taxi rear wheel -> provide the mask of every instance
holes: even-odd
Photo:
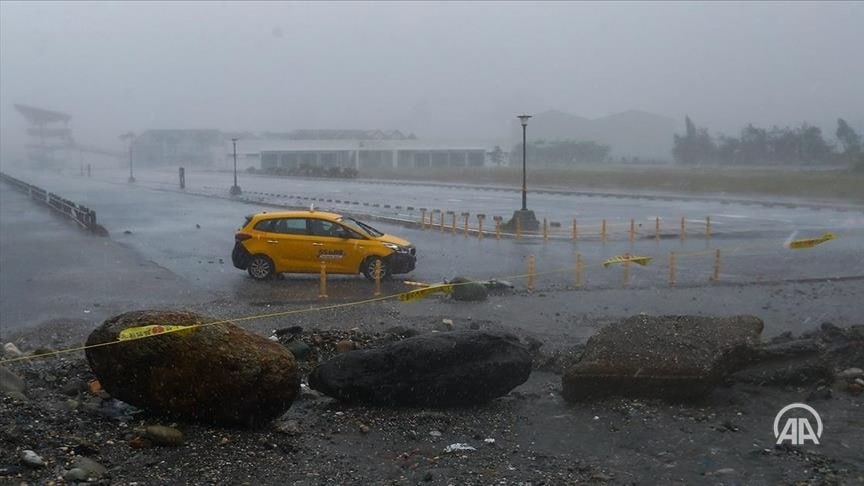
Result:
[[[366,278],[371,281],[375,281],[375,262],[380,261],[381,263],[381,279],[388,279],[391,275],[391,271],[385,259],[375,256],[367,258],[362,266],[361,271]]]
[[[267,257],[263,255],[254,255],[249,263],[247,270],[251,277],[257,280],[267,280],[272,278],[275,272],[275,268],[273,262]]]

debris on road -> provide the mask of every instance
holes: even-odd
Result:
[[[451,453],[461,451],[476,451],[476,448],[466,443],[456,443],[448,445],[444,449],[443,453]]]
[[[267,422],[285,412],[299,392],[300,374],[293,356],[283,346],[229,323],[221,322],[177,332],[154,335],[145,339],[125,341],[113,345],[88,348],[85,353],[90,366],[104,389],[113,397],[148,411],[190,419],[229,425],[255,426]],[[125,313],[107,320],[87,337],[88,346],[116,341],[123,330],[143,326],[189,326],[217,322],[212,318],[189,312],[147,310]]]
[[[526,381],[531,371],[531,357],[527,349],[516,337],[506,333],[483,331],[453,331],[422,335],[373,349],[351,351],[337,356],[316,368],[309,377],[310,387],[345,402],[365,402],[386,405],[411,405],[422,404],[436,406],[481,403],[506,394],[515,387]]]
[[[635,397],[640,396],[680,399],[705,396],[731,372],[743,366],[759,341],[763,326],[761,319],[752,316],[716,317],[684,316],[656,316],[638,315],[604,327],[588,341],[580,360],[569,368],[562,377],[563,395],[570,402],[611,396]]]
[[[473,281],[463,277],[457,277],[448,283],[452,285],[452,299],[460,301],[482,301],[487,299],[488,293],[486,286],[482,283]]]

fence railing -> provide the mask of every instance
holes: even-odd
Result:
[[[0,172],[0,178],[7,183],[20,192],[27,194],[30,199],[47,206],[54,211],[69,218],[82,227],[90,231],[98,232],[105,231],[96,223],[96,212],[91,209],[21,180],[4,173]]]

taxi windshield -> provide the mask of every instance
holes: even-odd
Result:
[[[353,218],[347,217],[343,217],[337,221],[349,227],[354,230],[372,237],[378,237],[383,236],[384,233],[365,223],[359,221]]]

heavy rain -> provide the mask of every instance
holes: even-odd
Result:
[[[0,443],[0,482],[12,484],[597,484],[850,484],[864,482],[862,395],[864,388],[864,95],[861,90],[864,3],[858,2],[55,2],[0,2]]]

